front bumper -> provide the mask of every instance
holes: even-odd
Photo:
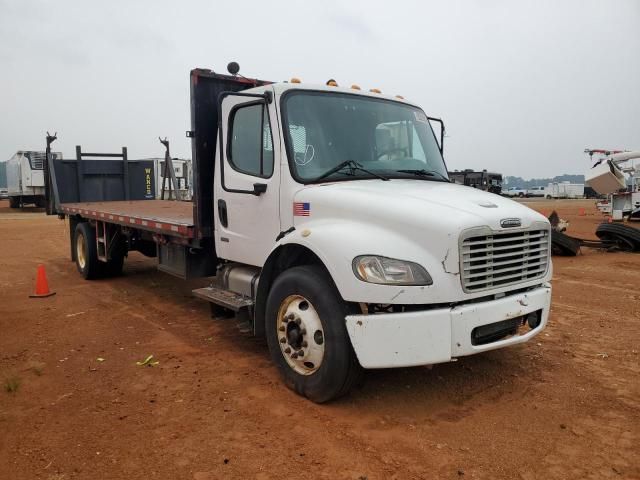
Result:
[[[551,284],[544,285],[524,293],[516,294],[490,301],[460,305],[456,307],[413,312],[364,315],[350,315],[346,317],[346,326],[354,349],[360,363],[365,368],[388,368],[425,365],[446,362],[455,358],[526,342],[545,328],[548,318],[551,299]],[[540,311],[540,322],[538,326],[525,332],[487,343],[478,344],[472,340],[472,333],[476,328],[511,319],[521,318],[536,311]]]

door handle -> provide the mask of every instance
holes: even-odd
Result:
[[[228,227],[228,217],[226,201],[219,198],[218,203],[218,216],[220,220],[221,225],[226,228]]]
[[[257,196],[258,196],[267,191],[267,184],[258,183],[254,183],[253,186],[253,194]]]

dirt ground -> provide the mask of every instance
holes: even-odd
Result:
[[[554,258],[554,293],[550,324],[543,334],[526,344],[427,368],[369,371],[364,385],[348,397],[327,405],[315,405],[284,388],[263,342],[238,331],[233,320],[211,320],[207,304],[191,297],[190,290],[207,282],[183,282],[156,271],[152,260],[132,253],[121,278],[84,282],[69,259],[66,223],[37,211],[13,212],[3,200],[0,210],[0,479],[31,479],[325,479],[640,479],[640,255],[586,249],[576,258]],[[547,214],[556,207],[561,217],[570,220],[569,234],[591,236],[602,218],[591,201],[529,201],[524,203]],[[49,282],[56,295],[45,299],[29,299],[38,263],[46,265]],[[152,368],[135,365],[150,354],[161,363]]]

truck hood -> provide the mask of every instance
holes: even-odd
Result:
[[[506,287],[497,286],[492,290],[465,293],[461,286],[459,252],[460,239],[466,230],[481,227],[484,233],[487,227],[493,231],[513,231],[548,228],[548,221],[537,212],[512,200],[464,186],[443,182],[407,179],[395,179],[384,181],[376,180],[349,181],[307,186],[296,192],[293,222],[299,235],[286,236],[283,240],[299,242],[314,251],[327,267],[344,299],[355,302],[419,304],[457,302],[497,292],[541,283],[541,277]],[[433,280],[433,285],[412,287],[376,285],[360,281],[353,281],[352,260],[361,255],[377,255],[414,262],[426,268]],[[503,227],[500,222],[506,219],[519,219],[521,227]]]
[[[502,230],[501,221],[507,218],[518,218],[525,229],[534,222],[546,222],[546,218],[533,210],[517,202],[497,195],[461,185],[435,181],[394,179],[389,181],[373,180],[352,181],[308,186],[296,194],[295,201],[309,203],[309,219],[317,218],[346,217],[354,215],[393,224],[397,224],[435,227],[445,231],[449,234],[472,227],[487,226],[495,230]]]

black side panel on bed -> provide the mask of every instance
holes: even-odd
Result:
[[[123,160],[103,159],[83,159],[79,162],[75,160],[55,160],[54,162],[55,168],[55,179],[57,186],[58,205],[62,203],[132,200],[155,199],[155,181],[153,160],[128,160],[127,165],[126,185]],[[77,171],[80,163],[80,172]]]

